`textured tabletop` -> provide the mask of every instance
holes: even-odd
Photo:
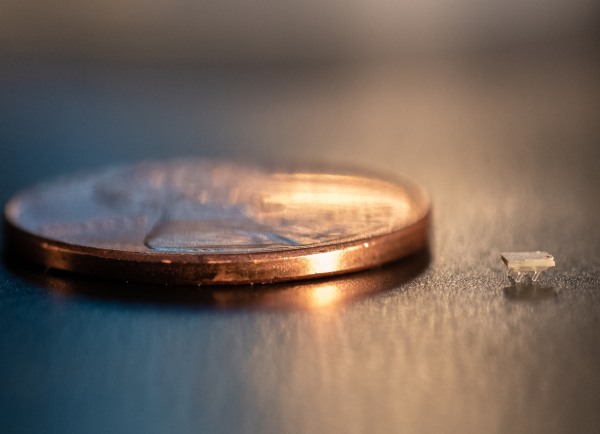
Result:
[[[343,277],[285,284],[210,288],[132,285],[40,269],[18,262],[6,251],[0,267],[0,432],[7,433],[174,433],[592,433],[600,431],[600,52],[596,46],[567,43],[508,52],[455,57],[413,59],[389,63],[266,67],[191,67],[178,69],[3,63],[0,76],[0,199],[3,204],[19,189],[64,174],[138,160],[195,157],[341,165],[415,177],[429,189],[434,206],[430,250],[384,267]],[[557,265],[542,274],[539,284],[516,286],[506,276],[500,252],[548,251]]]

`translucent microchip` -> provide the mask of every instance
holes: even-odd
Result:
[[[537,281],[541,272],[555,266],[554,258],[546,252],[540,251],[534,252],[515,252],[501,253],[502,260],[508,268],[508,273],[506,274],[510,277],[512,273],[516,273],[515,281],[520,282],[524,276],[527,276],[530,272],[534,273],[532,277],[532,281]]]

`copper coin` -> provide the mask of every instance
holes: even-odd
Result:
[[[204,160],[177,160],[166,162],[146,162],[135,165],[116,167],[45,183],[17,194],[5,207],[7,251],[49,267],[128,281],[170,284],[210,284],[259,283],[307,278],[344,273],[373,267],[416,252],[426,246],[430,204],[427,191],[409,179],[387,180],[347,173],[302,171],[278,171]]]

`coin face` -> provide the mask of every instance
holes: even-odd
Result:
[[[426,245],[429,202],[426,190],[407,179],[391,181],[345,173],[301,171],[278,171],[204,160],[178,160],[166,162],[148,162],[65,178],[42,184],[16,195],[5,207],[8,249],[30,260],[51,267],[119,279],[146,282],[180,284],[269,282],[321,276],[368,268],[390,261],[422,249]]]

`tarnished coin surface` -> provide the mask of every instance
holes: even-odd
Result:
[[[204,160],[177,160],[166,162],[148,162],[65,178],[42,184],[17,194],[5,207],[8,250],[36,263],[60,269],[124,280],[169,284],[188,284],[259,283],[314,277],[365,269],[411,254],[426,246],[430,204],[427,192],[413,181],[402,179],[392,181],[345,173],[329,173],[306,171],[277,171]]]

